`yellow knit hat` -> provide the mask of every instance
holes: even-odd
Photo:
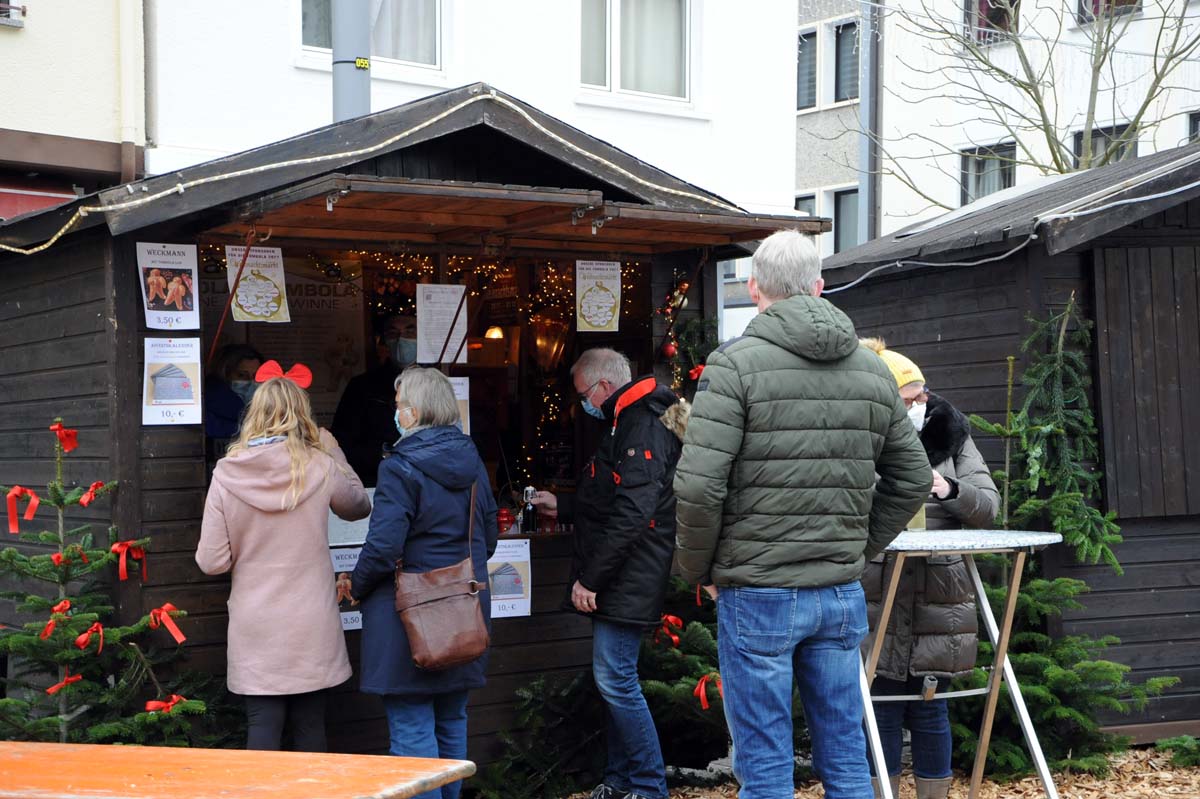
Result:
[[[925,379],[919,368],[913,361],[897,352],[886,348],[885,342],[880,338],[868,338],[859,340],[861,344],[879,355],[891,372],[899,388],[915,382],[925,383]]]

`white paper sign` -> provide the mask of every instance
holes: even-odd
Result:
[[[467,308],[462,299],[466,290],[464,285],[423,284],[418,286],[416,301],[418,336],[417,363],[432,364],[451,361],[458,352],[457,363],[465,363],[467,359],[465,340],[467,332]],[[449,334],[453,323],[453,335]],[[446,343],[448,334],[451,339]]]
[[[143,425],[181,425],[201,423],[201,373],[200,338],[146,338],[144,344],[144,370],[142,415]]]
[[[285,323],[290,321],[282,249],[273,247],[251,247],[231,307],[234,320],[240,322],[260,322]],[[232,292],[242,261],[245,246],[226,245],[226,252],[228,284]]]
[[[465,377],[449,377],[459,409],[463,433],[470,435],[469,400],[469,378]]]
[[[340,518],[329,510],[328,523],[328,546],[337,547],[354,545],[361,546],[365,541],[369,526],[370,516],[356,521],[347,521]],[[365,489],[373,504],[375,487]]]
[[[578,260],[576,264],[576,308],[577,330],[581,332],[618,332],[621,303],[621,262]]]
[[[198,285],[197,272],[197,250],[194,244],[159,244],[138,242],[136,246],[138,270],[147,328],[155,330],[191,330],[199,328],[199,313],[196,293]]]
[[[531,590],[530,541],[526,538],[500,540],[493,556],[488,562],[489,586],[491,598],[491,614],[493,619],[497,618],[527,616],[531,615]]]
[[[358,562],[361,547],[352,548],[336,548],[329,550],[334,574],[334,585],[343,631],[362,629],[361,609],[357,601],[350,596],[351,586],[350,576]]]

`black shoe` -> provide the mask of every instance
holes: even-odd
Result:
[[[602,782],[594,788],[589,795],[588,799],[628,799],[632,795]]]

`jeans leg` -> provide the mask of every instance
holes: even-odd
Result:
[[[903,730],[906,711],[906,703],[896,702],[874,702],[874,709],[888,775],[895,776],[901,773],[902,766],[901,762],[903,741]],[[898,681],[877,677],[872,685],[872,693],[879,695],[900,695],[906,693],[906,684]],[[868,752],[868,762],[871,766],[874,776],[874,767]]]
[[[911,734],[911,745],[914,775],[926,779],[939,779],[951,776],[951,761],[952,739],[948,717],[948,705],[944,698],[928,701],[915,701],[908,703],[908,724]]]
[[[721,590],[718,600],[718,647],[724,693],[724,707],[733,742],[734,773],[741,786],[740,799],[791,799],[794,792],[794,756],[792,732],[793,650],[799,616],[805,616],[805,611],[798,608],[797,591],[793,589],[732,588]]]
[[[291,731],[295,750],[302,752],[327,752],[327,745],[325,723],[327,692],[323,690],[290,696],[287,706],[287,724]]]
[[[444,759],[465,760],[467,752],[467,712],[468,692],[464,690],[435,695],[434,699],[435,725],[439,756]],[[456,781],[441,787],[441,799],[458,799],[461,792],[462,782]]]
[[[630,788],[629,778],[631,765],[624,746],[615,713],[606,703],[606,722],[607,761],[603,779],[603,783],[622,792],[628,792]]]
[[[595,618],[593,622],[593,668],[596,685],[605,701],[618,738],[609,742],[609,769],[620,768],[622,756],[627,760],[626,775],[628,789],[652,799],[665,799],[667,795],[665,772],[658,736],[638,680],[637,665],[642,633],[639,627],[609,623]],[[621,748],[614,753],[614,744]]]
[[[863,702],[859,679],[860,643],[867,631],[866,608],[861,584],[855,583],[803,591],[812,594],[821,609],[821,622],[817,633],[800,643],[795,654],[795,670],[800,677],[799,688],[813,743],[814,767],[823,784],[827,799],[869,799],[873,796],[863,728]]]
[[[281,747],[288,696],[278,696],[256,695],[245,697],[247,720],[248,724],[246,749],[253,750],[278,751]]]
[[[384,695],[383,700],[390,736],[390,754],[397,756],[428,758],[439,758],[438,742],[435,731],[435,713],[433,697],[413,697],[394,695]],[[416,795],[415,799],[441,799],[440,789]]]

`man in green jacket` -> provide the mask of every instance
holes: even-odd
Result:
[[[755,254],[748,289],[760,312],[741,337],[727,342],[709,356],[697,392],[674,482],[677,505],[677,559],[684,578],[707,587],[718,603],[719,657],[741,799],[789,799],[793,796],[792,685],[797,680],[813,745],[814,766],[829,799],[869,799],[873,795],[863,733],[858,648],[869,626],[860,578],[866,562],[886,547],[922,505],[932,486],[929,463],[886,366],[875,353],[861,347],[850,319],[819,295],[824,287],[818,254],[809,238],[784,230],[764,240]]]

